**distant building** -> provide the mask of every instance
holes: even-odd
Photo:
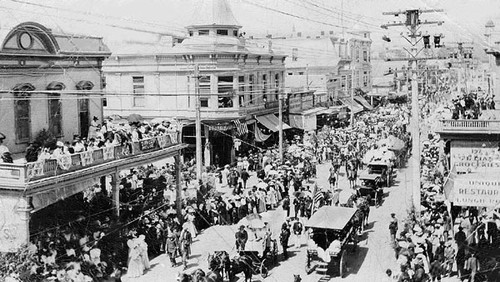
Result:
[[[289,111],[291,116],[290,125],[294,126],[292,115],[300,115],[304,112],[309,115],[320,114],[326,111],[314,111],[313,108],[343,105],[351,106],[350,100],[345,98],[350,97],[351,83],[354,83],[354,88],[358,88],[366,93],[370,92],[372,83],[371,74],[371,40],[368,32],[351,33],[345,38],[332,31],[314,35],[306,35],[300,31],[286,36],[274,36],[270,35],[266,38],[253,40],[265,46],[272,46],[276,50],[287,55],[285,62],[286,68],[285,91],[288,95],[289,101]],[[355,102],[354,106],[357,112],[364,110],[361,105]],[[354,76],[352,76],[351,68],[354,68]]]
[[[190,25],[186,27],[187,37],[172,48],[166,48],[158,52],[144,54],[139,47],[136,53],[124,53],[116,52],[104,64],[108,96],[105,114],[127,116],[134,113],[142,115],[145,119],[162,118],[176,118],[183,124],[182,137],[184,142],[190,144],[190,148],[185,152],[185,156],[192,157],[195,151],[195,104],[196,100],[195,87],[194,66],[198,64],[200,71],[199,86],[201,98],[202,139],[205,146],[205,164],[226,164],[232,162],[238,150],[244,149],[245,145],[235,148],[233,137],[237,136],[249,143],[263,141],[261,137],[270,135],[254,134],[262,126],[276,132],[276,114],[278,110],[278,96],[284,85],[285,55],[277,53],[271,48],[261,48],[254,44],[248,43],[226,0],[207,0],[200,1]],[[247,127],[253,134],[242,134]]]

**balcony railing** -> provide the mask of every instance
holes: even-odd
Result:
[[[160,150],[170,147],[178,143],[178,132],[171,132],[166,135],[149,138],[119,146],[105,147],[64,156],[57,159],[49,159],[21,164],[3,163],[0,164],[0,180],[5,184],[13,183],[20,184],[52,176],[64,174],[82,169],[83,168],[90,167],[116,160],[124,159],[142,154]]]
[[[500,120],[472,120],[468,119],[466,120],[462,119],[460,120],[441,120],[441,126],[440,128],[442,132],[451,133],[473,133],[496,134],[500,134]]]

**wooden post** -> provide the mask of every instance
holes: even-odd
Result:
[[[119,187],[120,183],[119,173],[118,168],[112,176],[112,199],[113,205],[115,212],[116,218],[118,219],[120,215],[120,189]]]
[[[175,156],[174,155],[175,165],[176,185],[176,206],[177,216],[180,224],[184,223],[183,222],[182,209],[182,197],[181,176],[181,166],[180,157],[181,153],[179,150]]]

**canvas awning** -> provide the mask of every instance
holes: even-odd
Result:
[[[348,106],[354,114],[356,114],[363,111],[363,109],[358,103],[354,102],[353,104],[350,98],[340,98],[342,99],[338,99],[343,103],[341,104]]]
[[[354,96],[354,99],[362,105],[365,109],[369,110],[373,110],[373,106],[366,101],[366,99],[360,96]]]
[[[279,119],[273,114],[267,114],[269,115],[257,116],[255,117],[259,123],[260,123],[270,130],[274,132],[280,131],[279,130]],[[283,122],[283,130],[292,128],[289,125]]]
[[[340,230],[344,229],[354,216],[357,210],[353,208],[342,207],[328,206],[323,206],[314,213],[306,223],[305,226],[312,228],[329,229]]]
[[[290,113],[289,116],[290,125],[295,128],[297,128],[301,129],[305,131],[311,131],[316,130],[317,124],[317,120],[316,116],[322,112],[326,110],[326,108],[322,107],[318,107],[310,109],[304,111],[300,113]]]

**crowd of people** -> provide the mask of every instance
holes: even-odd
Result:
[[[35,138],[35,141],[29,143],[25,153],[25,158],[27,162],[34,162],[49,159],[58,159],[62,156],[108,147],[123,146],[128,146],[131,151],[130,143],[166,134],[177,131],[171,121],[165,120],[158,122],[146,122],[136,121],[129,124],[115,124],[109,119],[104,119],[100,125],[98,122],[98,118],[94,116],[88,131],[88,136],[74,135],[72,141],[57,141],[52,137],[47,136],[46,132],[39,133],[39,137]]]
[[[386,274],[398,281],[440,281],[446,277],[451,277],[455,276],[462,281],[500,281],[500,260],[495,258],[499,243],[500,218],[497,212],[480,207],[464,207],[454,206],[450,209],[446,204],[444,187],[446,183],[446,178],[450,173],[450,154],[449,149],[435,132],[435,121],[443,117],[439,104],[445,103],[450,100],[453,105],[452,115],[454,119],[474,119],[481,118],[481,111],[490,109],[494,109],[493,97],[484,97],[477,93],[464,94],[457,98],[452,98],[452,91],[448,87],[434,93],[433,99],[429,100],[422,106],[426,114],[421,115],[423,127],[421,150],[421,210],[420,215],[412,212],[399,228],[397,219],[393,218],[389,227],[390,232],[394,239],[393,244],[398,264],[400,268],[395,271],[388,269]]]

